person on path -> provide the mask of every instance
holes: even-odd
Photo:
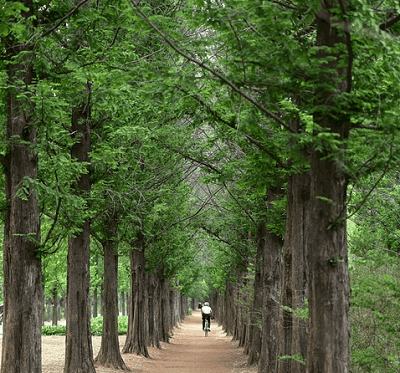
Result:
[[[204,331],[205,325],[205,321],[207,318],[209,327],[208,329],[210,330],[211,320],[211,316],[212,310],[208,302],[205,302],[202,308],[201,307],[202,323],[202,328]]]

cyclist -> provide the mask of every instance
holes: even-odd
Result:
[[[208,302],[205,302],[202,308],[201,307],[202,323],[202,329],[204,330],[205,325],[205,321],[206,319],[208,320],[209,330],[210,332],[211,319],[210,321],[211,317],[212,310]]]

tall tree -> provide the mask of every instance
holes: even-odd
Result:
[[[38,158],[36,148],[36,130],[34,118],[34,105],[29,99],[35,74],[33,65],[34,53],[30,40],[34,32],[31,23],[34,12],[32,0],[18,2],[11,1],[2,5],[2,10],[11,16],[7,19],[1,19],[6,28],[3,32],[2,45],[5,49],[6,56],[7,88],[7,123],[6,136],[8,144],[5,156],[0,157],[5,172],[7,208],[5,217],[3,266],[4,274],[4,321],[1,372],[41,372],[41,325],[43,321],[43,295],[41,261],[38,250],[40,246],[41,234],[37,194],[31,182],[36,182],[38,171]]]
[[[266,222],[264,249],[263,254],[263,276],[262,280],[263,292],[262,334],[262,345],[261,354],[258,366],[258,373],[269,372],[277,372],[279,337],[278,329],[280,308],[279,295],[281,288],[281,253],[283,242],[282,238],[272,230],[268,228],[268,218]],[[271,211],[274,207],[272,203],[279,198],[280,187],[271,188],[268,191],[267,202],[267,206]]]
[[[351,92],[352,66],[351,42],[349,31],[349,23],[346,17],[348,1],[321,2],[321,7],[316,16],[316,41],[320,72],[319,79],[324,79],[324,84],[317,86],[316,95],[314,121],[320,126],[321,130],[336,138],[340,144],[338,151],[329,147],[331,142],[326,142],[321,149],[315,148],[311,149],[310,184],[310,201],[308,214],[307,251],[310,272],[309,287],[309,327],[307,357],[307,371],[311,373],[322,372],[340,372],[349,371],[350,365],[349,339],[350,333],[349,307],[350,297],[346,229],[346,204],[347,178],[342,165],[345,161],[342,157],[340,150],[349,133],[350,118],[343,110],[340,99]],[[338,46],[347,46],[350,52],[345,51]]]
[[[279,337],[279,356],[292,357],[297,356],[297,359],[291,358],[278,361],[278,369],[279,373],[284,373],[305,372],[305,368],[304,362],[307,356],[307,323],[304,319],[300,317],[299,311],[306,308],[308,277],[308,268],[306,254],[306,249],[307,245],[305,240],[307,233],[305,230],[309,225],[306,220],[308,217],[307,210],[307,204],[309,201],[309,178],[308,174],[303,174],[299,175],[293,175],[289,177],[287,188],[287,207],[285,237],[282,256],[282,282],[281,301]]]
[[[107,214],[106,225],[106,237],[102,243],[104,251],[104,291],[103,295],[104,299],[103,310],[103,331],[100,350],[95,360],[96,364],[116,369],[129,370],[121,356],[119,345],[118,332],[118,290],[117,286],[118,274],[118,217],[115,207]]]
[[[68,271],[67,294],[66,321],[67,325],[65,362],[64,373],[78,372],[87,373],[95,372],[93,360],[93,353],[90,322],[90,241],[90,222],[88,217],[83,216],[82,222],[77,234],[69,239],[68,250]],[[88,166],[90,161],[89,154],[91,147],[91,125],[90,96],[91,86],[87,82],[86,89],[81,94],[86,100],[81,102],[79,106],[73,109],[71,129],[76,141],[71,150],[72,158]],[[75,186],[75,191],[82,199],[86,203],[89,196],[91,187],[89,170],[79,176]],[[82,212],[85,215],[85,207]]]
[[[123,349],[123,353],[134,353],[148,357],[150,356],[148,350],[148,327],[147,302],[148,302],[145,283],[145,256],[144,237],[142,232],[138,232],[136,241],[130,255],[131,265],[131,290],[130,295],[132,304],[130,320],[126,341]]]

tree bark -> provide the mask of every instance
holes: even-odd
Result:
[[[104,291],[103,318],[103,331],[100,350],[95,360],[95,364],[111,368],[125,370],[129,370],[122,358],[119,347],[118,330],[118,250],[117,245],[118,225],[116,213],[114,209],[106,221],[107,233],[107,239],[102,243],[104,252]]]
[[[307,244],[307,251],[310,268],[309,291],[309,328],[307,358],[307,373],[330,373],[349,372],[350,366],[349,336],[350,332],[349,313],[349,303],[350,295],[346,231],[346,212],[345,201],[347,189],[347,181],[342,165],[345,161],[345,152],[344,147],[338,151],[337,144],[333,148],[328,140],[319,148],[313,148],[311,155],[310,182],[310,211]],[[314,113],[314,120],[325,132],[334,133],[337,141],[347,139],[350,122],[348,115],[343,113],[342,102],[338,97],[343,93],[351,92],[351,53],[338,52],[338,44],[345,45],[351,48],[349,38],[347,21],[343,20],[345,14],[331,14],[330,10],[345,8],[348,1],[337,2],[332,0],[332,4],[322,3],[322,8],[317,14],[317,45],[322,47],[318,53],[317,60],[326,61],[329,55],[329,62],[321,63],[321,80],[325,82],[316,91],[316,108],[322,108]],[[325,89],[328,84],[332,89]]]
[[[250,365],[258,362],[261,354],[261,337],[262,315],[263,293],[262,281],[263,275],[263,261],[262,257],[265,243],[265,224],[260,224],[257,233],[257,253],[255,261],[255,270],[254,293],[254,298],[251,318],[250,331],[250,342],[251,344],[247,363]]]
[[[277,371],[278,349],[278,329],[280,305],[279,295],[281,288],[281,274],[282,270],[281,263],[281,251],[283,242],[281,238],[266,229],[265,242],[263,256],[263,302],[262,325],[262,346],[258,369],[258,373],[274,373]],[[269,189],[267,199],[267,208],[272,208],[271,203],[277,199],[276,191]]]
[[[168,343],[170,338],[171,324],[171,315],[169,311],[170,307],[169,286],[168,280],[160,275],[160,283],[161,297],[160,320],[160,337],[161,341]],[[159,271],[162,273],[162,270]]]
[[[160,341],[160,331],[159,318],[158,316],[160,312],[160,284],[157,278],[155,273],[151,273],[148,277],[149,301],[149,345],[153,347],[161,348]]]
[[[87,219],[81,226],[81,231],[76,236],[69,239],[68,252],[67,297],[66,324],[67,323],[65,362],[64,373],[95,373],[93,358],[90,318],[91,315],[90,308],[90,223]],[[91,137],[89,104],[83,103],[81,107],[73,110],[72,121],[72,133],[76,133],[77,141],[73,146],[71,150],[71,157],[81,162],[89,162],[89,154],[91,146],[90,135]],[[80,175],[75,187],[75,193],[85,198],[89,197],[90,189],[90,174],[89,171],[85,174]],[[90,88],[88,85],[88,92]]]
[[[126,311],[125,300],[125,294],[124,290],[122,290],[120,296],[120,301],[121,307],[120,305],[121,311],[121,315],[124,316],[126,315],[125,309]]]
[[[147,298],[145,284],[145,264],[144,241],[143,235],[139,232],[135,250],[131,250],[131,295],[134,300],[134,308],[132,323],[131,327],[129,329],[125,344],[123,349],[123,353],[135,353],[138,355],[142,355],[145,357],[150,357],[147,346],[148,346],[148,323]]]
[[[37,373],[41,372],[41,329],[43,321],[43,291],[40,255],[38,251],[41,239],[41,230],[37,196],[36,191],[27,184],[29,179],[37,180],[38,166],[37,152],[33,149],[36,142],[36,130],[31,117],[33,110],[24,100],[24,95],[29,93],[33,75],[31,47],[14,39],[11,32],[5,39],[6,61],[12,61],[22,53],[30,52],[16,59],[18,63],[9,62],[7,66],[7,79],[10,86],[7,91],[7,124],[6,137],[8,141],[7,153],[1,160],[5,173],[5,188],[7,204],[5,215],[3,257],[4,285],[4,322],[2,344],[2,359],[1,372],[7,373],[22,372]],[[30,0],[21,2],[29,10],[21,13],[23,20],[33,15],[32,4]]]
[[[58,299],[58,295],[56,286],[54,286],[53,289],[53,298],[52,317],[52,326],[57,326],[58,322],[58,303],[59,305]]]
[[[93,312],[92,314],[95,319],[98,315],[98,291],[97,286],[96,286],[93,291]]]
[[[308,269],[306,254],[306,233],[305,228],[309,225],[307,221],[307,215],[309,199],[309,174],[303,175],[293,175],[288,179],[287,194],[287,208],[285,237],[283,251],[281,305],[288,307],[293,311],[299,308],[306,308],[305,301],[307,297]],[[279,333],[279,356],[287,355],[292,356],[300,354],[305,361],[307,354],[307,323],[293,315],[293,312],[281,308],[280,312]],[[278,361],[278,373],[304,373],[306,369],[304,365],[292,359]]]
[[[52,320],[52,310],[53,308],[52,301],[49,297],[46,302],[45,318],[43,319],[47,322],[51,322]]]

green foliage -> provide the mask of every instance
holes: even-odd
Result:
[[[304,307],[298,307],[295,309],[293,309],[287,306],[281,305],[281,308],[285,311],[293,314],[293,316],[307,323],[308,322],[309,312],[308,305],[308,301],[306,298],[304,302]]]
[[[306,365],[306,361],[302,355],[298,354],[293,354],[295,355],[283,355],[278,357],[278,358],[280,361],[291,360],[296,362],[302,365]]]
[[[22,41],[27,37],[26,33],[27,29],[26,25],[21,21],[22,17],[20,13],[30,11],[22,2],[15,1],[11,2],[2,0],[0,3],[1,10],[0,11],[0,37],[5,37],[11,34],[18,40]]]
[[[398,353],[400,346],[400,340],[399,336],[400,324],[398,317],[398,310],[400,306],[400,264],[397,259],[382,251],[374,251],[362,257],[353,256],[351,270],[352,300],[350,309],[351,317],[351,359],[353,372],[397,372],[400,367],[400,362]]]
[[[102,333],[103,317],[99,316],[101,317],[93,318],[91,323],[92,335],[102,335]],[[118,316],[118,333],[119,335],[123,335],[127,334],[128,324],[128,316]]]
[[[91,331],[92,335],[96,336],[100,336],[102,335],[103,327],[103,318],[102,316],[98,316],[100,317],[92,318],[91,323]]]
[[[399,371],[399,342],[397,336],[400,326],[395,316],[399,306],[398,255],[400,244],[400,204],[399,175],[389,169],[398,168],[400,157],[398,125],[399,99],[399,25],[384,33],[378,26],[390,15],[400,13],[395,1],[381,2],[376,10],[365,0],[354,1],[347,14],[350,23],[353,61],[352,92],[339,93],[325,64],[335,58],[331,55],[318,59],[316,53],[341,53],[343,67],[348,61],[347,47],[341,43],[331,48],[317,48],[314,19],[320,5],[319,1],[286,3],[276,1],[248,0],[165,2],[153,7],[144,3],[141,11],[193,60],[195,55],[199,63],[190,63],[170,47],[126,1],[114,1],[113,6],[83,7],[50,33],[44,34],[71,10],[69,2],[50,2],[42,7],[35,1],[36,15],[24,23],[21,14],[27,10],[21,3],[2,0],[0,4],[0,35],[4,54],[4,37],[35,42],[35,82],[29,87],[19,88],[18,97],[30,104],[30,117],[37,130],[37,142],[33,145],[39,156],[39,178],[21,183],[17,196],[24,199],[34,190],[38,194],[42,223],[42,257],[46,296],[65,295],[67,238],[77,233],[83,220],[90,218],[92,232],[97,241],[92,245],[91,284],[98,287],[103,277],[99,242],[108,237],[105,218],[111,207],[118,211],[118,250],[122,256],[131,250],[139,233],[144,235],[147,271],[159,270],[184,294],[200,299],[217,291],[224,291],[227,281],[242,281],[241,273],[252,273],[258,222],[264,218],[270,232],[283,237],[285,232],[286,197],[281,198],[266,208],[268,188],[279,186],[284,195],[287,176],[308,171],[307,149],[317,150],[342,167],[353,189],[348,201],[349,212],[356,226],[350,238],[353,297],[352,306],[352,362],[355,372]],[[70,150],[78,140],[70,131],[71,109],[82,103],[91,107],[92,147],[89,164],[72,160]],[[349,140],[341,141],[336,133],[320,126],[313,120],[317,114],[336,119],[351,117],[351,135]],[[0,147],[3,156],[8,146],[5,137],[7,83],[3,57],[1,64],[0,118],[2,125]],[[74,184],[81,174],[87,173],[90,165],[92,189],[88,196],[70,194]],[[238,303],[249,308],[253,297],[251,276],[244,281]],[[119,288],[129,289],[129,260],[126,255],[120,260]],[[315,106],[315,93],[320,87],[335,94],[331,104]],[[308,320],[307,306],[295,310],[284,308],[296,317]],[[93,335],[101,334],[102,318],[92,320]],[[62,333],[63,327],[44,327],[43,334]],[[336,229],[343,221],[333,216],[329,228]],[[316,196],[328,206],[335,201],[329,196]],[[120,318],[119,333],[126,332],[125,321]],[[301,356],[280,357],[302,362]],[[6,205],[2,194],[0,206],[3,212]],[[333,267],[343,259],[332,258]]]
[[[44,325],[42,328],[42,335],[50,336],[48,335],[65,336],[66,334],[66,326],[61,325],[57,326]],[[103,332],[103,317],[101,316],[96,318],[92,318],[91,323],[91,334],[94,336],[101,336]],[[118,335],[124,335],[127,333],[128,323],[128,316],[118,316]]]
[[[45,325],[43,326],[42,327],[42,335],[49,336],[53,335],[56,336],[65,336],[66,334],[66,326],[62,325],[56,326]]]

